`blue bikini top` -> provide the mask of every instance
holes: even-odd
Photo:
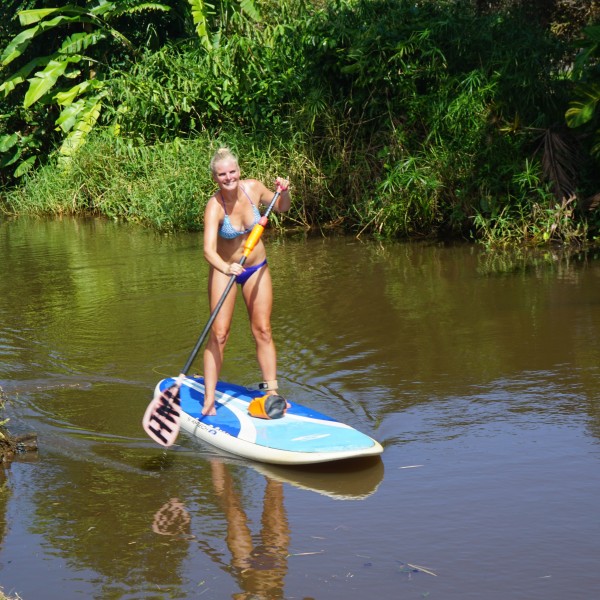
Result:
[[[220,194],[221,201],[225,212],[224,218],[218,233],[220,237],[227,239],[233,239],[239,236],[244,235],[250,232],[255,224],[258,223],[261,217],[259,210],[251,200],[244,188],[240,185],[242,190],[246,196],[252,207],[254,218],[252,225],[248,228],[240,231],[234,228],[230,221],[230,220],[222,194]]]

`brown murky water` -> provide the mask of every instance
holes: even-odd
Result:
[[[205,298],[206,269],[197,235],[158,236],[144,230],[98,221],[21,221],[0,223],[0,381],[8,400],[12,428],[38,432],[40,455],[12,463],[0,492],[0,586],[26,600],[131,599],[406,599],[593,599],[600,588],[600,521],[597,508],[600,495],[600,262],[593,256],[567,260],[541,260],[526,267],[487,257],[474,247],[363,243],[352,239],[268,240],[276,297],[273,323],[279,350],[280,382],[286,395],[357,427],[381,441],[386,448],[381,460],[296,469],[253,464],[219,455],[182,434],[177,447],[165,452],[146,438],[139,423],[157,380],[180,372],[208,316]],[[242,384],[255,383],[259,377],[246,317],[240,306],[230,340],[223,379]]]

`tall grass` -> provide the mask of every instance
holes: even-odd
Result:
[[[310,197],[312,191],[318,190],[320,178],[310,160],[296,150],[290,149],[280,140],[272,140],[260,145],[241,136],[226,135],[214,140],[207,133],[188,140],[177,139],[148,146],[136,146],[108,135],[94,135],[66,168],[59,169],[49,165],[26,179],[22,187],[7,194],[5,205],[7,211],[17,214],[56,215],[90,214],[141,223],[161,231],[196,230],[201,229],[203,212],[206,202],[215,189],[208,165],[213,154],[219,145],[226,144],[239,154],[243,177],[259,178],[272,188],[277,175],[286,175],[294,182],[294,194],[300,198]],[[287,225],[307,226],[307,209],[300,200],[287,218]],[[275,218],[274,223],[281,226],[281,221]]]

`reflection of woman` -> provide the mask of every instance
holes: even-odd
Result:
[[[284,580],[287,569],[287,561],[290,532],[283,501],[283,489],[282,484],[267,478],[263,506],[261,537],[261,543],[255,546],[247,521],[247,517],[242,507],[239,495],[229,472],[223,463],[215,460],[211,462],[214,489],[221,502],[227,521],[227,534],[226,541],[232,556],[232,566],[243,592],[232,595],[237,600],[249,600],[253,598],[268,600],[276,600],[284,597]]]

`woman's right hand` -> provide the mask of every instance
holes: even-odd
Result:
[[[279,177],[277,177],[275,181],[275,186],[277,191],[281,193],[285,192],[289,190],[289,180],[285,178]]]
[[[230,276],[233,275],[237,276],[243,273],[244,269],[243,266],[238,263],[230,263],[229,262],[227,271],[225,273]]]

